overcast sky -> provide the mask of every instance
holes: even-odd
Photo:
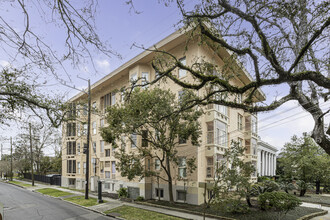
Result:
[[[143,51],[135,47],[132,47],[133,43],[147,47],[151,46],[172,33],[178,28],[175,25],[179,22],[181,17],[179,11],[174,4],[167,7],[157,1],[134,0],[135,5],[135,9],[141,13],[137,14],[131,11],[124,1],[118,1],[100,0],[96,19],[97,31],[103,40],[108,40],[114,50],[120,54],[124,59],[119,59],[115,57],[109,58],[96,52],[94,57],[96,66],[96,71],[89,63],[80,64],[80,69],[73,69],[69,66],[66,67],[72,78],[72,84],[79,88],[86,88],[86,82],[76,77],[78,75],[84,78],[90,78],[93,83],[97,81],[135,56]],[[268,113],[259,113],[259,134],[261,139],[279,149],[283,147],[284,143],[290,141],[291,136],[295,134],[300,135],[304,132],[310,132],[314,124],[311,116],[298,106],[296,102],[288,102],[276,110]],[[60,51],[62,46],[58,43],[57,39],[61,38],[63,33],[55,29],[51,29],[40,22],[36,22],[31,24],[34,29],[40,31],[45,39],[50,39],[51,43]],[[50,79],[45,85],[45,91],[67,93],[67,99],[78,92],[63,86],[57,82]],[[22,26],[22,20],[18,19],[21,15],[17,13],[14,9],[9,7],[0,9],[3,16],[9,17],[19,31]],[[285,87],[274,87],[263,90],[269,100],[280,97],[285,95],[284,91]],[[3,128],[2,136],[6,136],[15,135],[16,127],[10,128]],[[0,55],[0,65],[5,66],[9,62],[4,55]],[[9,149],[8,143],[5,143],[5,149]],[[329,104],[323,105],[324,108],[329,108]],[[36,14],[35,22],[38,18]]]

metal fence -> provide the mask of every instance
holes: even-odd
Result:
[[[43,182],[45,183],[49,183],[51,185],[56,185],[61,186],[61,175],[57,174],[45,175],[38,175],[34,174],[34,180],[37,181]],[[24,176],[25,179],[31,179],[31,174],[29,173],[25,173]]]

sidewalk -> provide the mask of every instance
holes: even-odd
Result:
[[[106,197],[101,198],[104,199],[108,201],[108,202],[89,207],[83,207],[85,208],[99,212],[103,213],[105,211],[119,207],[123,205],[131,206],[134,207],[164,214],[174,216],[185,219],[201,220],[204,218],[201,216],[187,213],[178,211],[171,210],[163,208],[149,206],[140,204],[125,202],[113,199]],[[35,191],[39,189],[46,188],[52,188],[57,189],[63,191],[72,193],[76,195],[84,195],[84,193],[64,188],[61,188],[60,186],[41,184],[36,182],[34,187],[23,187],[26,189],[31,191]],[[89,193],[89,197],[93,198],[97,198],[97,195],[93,194],[94,193]],[[27,181],[21,180],[15,180],[26,184],[30,184],[32,183]],[[209,220],[214,220],[217,218],[211,218],[207,217],[204,219]]]
[[[312,218],[310,219],[313,220],[330,220],[330,207],[320,205],[320,204],[307,203],[303,202],[301,206],[306,207],[312,208],[316,208],[328,211],[329,212],[325,215]]]

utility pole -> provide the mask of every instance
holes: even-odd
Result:
[[[86,170],[85,195],[85,199],[88,199],[89,187],[89,158],[90,140],[90,133],[91,115],[91,97],[90,82],[90,78],[88,81],[88,118],[87,135],[87,141],[86,158]]]
[[[34,178],[33,163],[33,158],[32,143],[32,136],[31,127],[31,123],[29,123],[29,128],[30,144],[30,152],[31,156],[30,154],[31,160],[31,174],[32,186],[34,186]]]
[[[11,158],[10,173],[10,178],[12,182],[13,180],[13,167],[12,152],[12,137],[10,137],[11,152]]]
[[[3,145],[1,142],[1,161],[3,158]],[[2,178],[2,171],[1,169],[0,178],[1,180]]]

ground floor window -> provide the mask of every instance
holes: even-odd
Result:
[[[110,189],[110,183],[105,183],[104,188],[106,189]]]
[[[186,201],[186,192],[181,190],[177,190],[177,200],[184,201]]]
[[[75,185],[75,179],[73,178],[69,178],[69,185]]]
[[[159,188],[160,189],[156,188],[155,191],[157,199],[158,197],[163,198],[164,196],[164,190]]]

